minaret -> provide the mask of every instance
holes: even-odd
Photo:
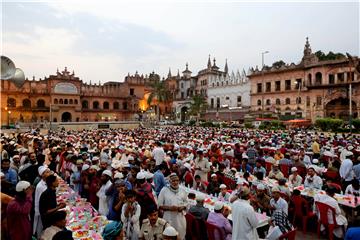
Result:
[[[179,69],[178,68],[177,75],[178,80],[180,77]]]
[[[211,64],[210,53],[209,56],[207,66],[208,69],[211,69]]]
[[[302,59],[302,63],[306,65],[318,62],[318,59],[316,55],[312,53],[312,52],[308,37],[306,37],[306,42],[304,48],[303,54],[304,54]]]
[[[227,59],[226,60],[225,67],[224,66],[224,71],[227,75],[228,72],[228,68]]]
[[[306,37],[306,43],[304,49],[304,56],[308,56],[311,55],[312,51],[309,43],[308,37]]]
[[[171,69],[169,67],[168,78],[171,78],[172,77],[171,73]]]

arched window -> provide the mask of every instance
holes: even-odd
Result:
[[[37,107],[41,108],[44,107],[45,107],[45,101],[43,99],[39,99],[37,102]]]
[[[276,99],[276,105],[281,105],[281,103],[280,99]]]
[[[98,101],[94,101],[93,104],[93,109],[99,109],[99,102]]]
[[[266,100],[266,105],[271,105],[271,100],[269,99]]]
[[[84,109],[88,109],[89,107],[88,102],[89,101],[86,100],[82,101],[82,108]]]
[[[287,105],[289,105],[291,103],[290,98],[286,98],[285,103]]]
[[[69,104],[73,104],[73,99],[70,99],[69,102]]]
[[[104,102],[103,105],[103,109],[109,109],[109,102]]]
[[[7,106],[10,107],[16,107],[16,100],[13,98],[8,98],[7,102]]]
[[[262,105],[261,104],[261,100],[258,100],[257,103],[258,106]]]
[[[113,105],[113,109],[118,110],[119,108],[119,102],[114,102]]]
[[[301,104],[302,100],[301,97],[297,97],[296,99],[296,103],[299,104]]]
[[[28,99],[24,99],[22,103],[22,106],[25,108],[31,108],[31,101]]]
[[[309,72],[308,77],[308,81],[309,85],[312,85],[312,76]]]
[[[64,102],[64,104],[68,104],[68,99],[65,99]]]
[[[59,104],[63,104],[63,99],[60,99],[59,102]]]
[[[322,74],[319,72],[317,72],[315,76],[315,84],[317,85],[321,85],[322,83]]]
[[[76,98],[74,101],[74,104],[78,104],[78,100]]]
[[[54,104],[58,104],[58,99],[55,98],[54,100]]]

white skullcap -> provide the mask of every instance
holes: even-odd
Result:
[[[91,167],[87,164],[84,164],[82,167],[82,171],[84,171],[90,168]]]
[[[117,172],[114,176],[114,179],[123,179],[124,177],[124,176],[121,172]]]
[[[93,170],[99,171],[99,167],[97,165],[93,165],[89,168],[91,169],[95,169]]]
[[[20,156],[19,155],[15,155],[14,154],[13,159],[16,158],[20,158]]]
[[[296,167],[292,167],[291,170],[291,172],[296,172],[298,169]]]
[[[134,157],[130,155],[128,158],[128,161],[134,160]]]
[[[245,184],[249,185],[249,184],[246,180],[242,178],[238,178],[237,183],[238,184]]]
[[[257,185],[257,189],[260,190],[265,190],[265,188],[264,184],[261,184],[261,183]]]
[[[274,186],[272,189],[272,192],[280,192],[280,190],[278,186]]]
[[[228,187],[224,184],[221,184],[219,188],[222,189],[226,188]]]
[[[319,163],[319,160],[318,159],[314,159],[311,161],[315,164]]]
[[[30,187],[30,183],[26,181],[22,181],[18,182],[16,186],[16,190],[17,192],[21,192],[25,190]]]
[[[106,175],[110,177],[111,179],[112,177],[112,172],[109,170],[104,170],[102,174],[102,175]]]
[[[163,232],[163,236],[171,237],[175,237],[178,236],[178,233],[173,227],[169,226],[168,227],[167,226]]]
[[[136,179],[141,180],[141,179],[145,179],[145,173],[141,172],[139,172],[138,174],[137,172]]]
[[[92,161],[98,161],[99,159],[99,157],[95,156],[92,158]]]
[[[154,174],[150,172],[146,172],[145,177],[147,179],[152,179],[154,175]]]
[[[40,166],[38,169],[38,173],[41,177],[42,176],[44,172],[48,169],[46,166]]]
[[[214,173],[212,174],[211,175],[211,179],[212,177],[216,177],[218,176]]]
[[[199,201],[200,202],[205,200],[205,198],[204,194],[196,194],[196,201]]]
[[[355,148],[351,145],[346,148],[350,151],[351,151]]]
[[[346,157],[354,155],[353,154],[353,153],[349,151],[348,150],[345,154]]]
[[[214,210],[220,210],[224,207],[224,203],[220,201],[217,201],[214,206]]]

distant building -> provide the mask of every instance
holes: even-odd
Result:
[[[142,75],[136,74],[132,76],[128,75],[125,79],[125,82],[107,82],[103,84],[91,84],[85,83],[76,76],[74,72],[70,73],[65,66],[65,70],[61,72],[57,71],[55,75],[51,75],[43,79],[35,80],[35,77],[31,80],[26,79],[22,87],[18,88],[11,81],[5,80],[1,80],[1,120],[2,125],[12,124],[16,122],[49,122],[51,118],[53,122],[106,121],[132,120],[137,118],[142,110],[139,104],[148,90],[146,86],[148,79]]]
[[[303,55],[300,63],[296,64],[292,63],[279,66],[274,65],[270,67],[266,66],[260,70],[258,68],[252,69],[248,77],[251,84],[251,107],[252,113],[256,115],[273,114],[277,115],[284,119],[302,118],[314,120],[319,117],[333,117],[347,119],[349,118],[349,99],[351,93],[352,101],[352,107],[353,117],[357,118],[360,113],[360,76],[354,75],[354,69],[349,67],[349,62],[347,58],[343,58],[334,60],[320,61],[311,49],[308,39],[306,39]],[[352,82],[352,93],[349,92],[349,83]]]

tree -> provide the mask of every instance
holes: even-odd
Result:
[[[160,81],[162,80],[155,79],[155,80],[150,82],[149,86],[151,89],[150,95],[149,96],[147,100],[148,105],[152,106],[153,104],[153,100],[156,99],[157,105],[157,113],[156,111],[157,116],[157,120],[161,121],[160,120],[160,111],[159,104],[162,103],[166,104],[167,103],[171,100],[171,94],[169,90],[168,90],[166,86],[165,81]]]
[[[287,64],[282,60],[280,60],[275,62],[271,65],[274,67],[279,68],[284,65]]]
[[[319,61],[335,60],[345,58],[345,55],[341,53],[334,53],[330,51],[328,54],[326,54],[323,52],[319,50],[320,51],[315,52],[315,55],[318,57]]]
[[[200,116],[200,114],[206,110],[208,106],[205,97],[202,95],[197,94],[192,97],[192,101],[190,104],[190,114],[194,116],[197,116],[197,121],[199,120]]]

